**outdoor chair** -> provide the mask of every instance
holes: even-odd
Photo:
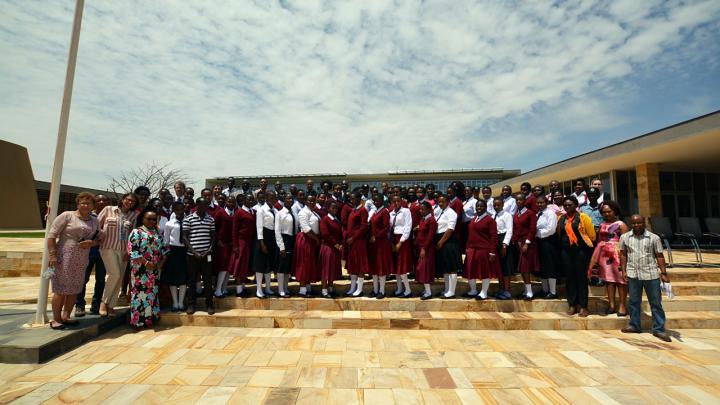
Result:
[[[704,219],[705,224],[708,231],[702,234],[713,242],[715,240],[720,241],[720,218],[709,217]]]
[[[714,238],[712,237],[711,233],[702,231],[699,218],[693,217],[680,217],[678,219],[680,231],[691,234],[694,236],[699,248],[703,248],[707,250],[717,250],[720,246],[720,245],[712,243]]]
[[[689,233],[681,232],[673,232],[672,229],[669,218],[665,217],[651,217],[650,222],[653,232],[657,234],[661,239],[668,253],[669,267],[674,267],[674,262],[672,252],[672,248],[679,249],[691,249],[694,251],[696,258],[696,266],[702,266],[702,258],[699,246],[693,235]]]

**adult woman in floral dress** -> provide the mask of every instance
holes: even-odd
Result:
[[[599,229],[598,242],[594,250],[588,269],[588,275],[596,264],[599,269],[598,277],[606,282],[609,307],[606,313],[611,314],[617,312],[617,316],[622,317],[627,315],[626,303],[627,299],[627,283],[619,269],[620,264],[619,255],[619,240],[621,235],[629,231],[628,227],[620,218],[621,213],[619,205],[613,201],[609,200],[602,203],[600,210],[604,218]],[[616,302],[615,294],[616,289],[619,296],[619,309]]]
[[[97,244],[96,240],[98,235],[98,220],[90,214],[94,205],[94,196],[87,192],[81,192],[76,198],[77,210],[63,212],[55,218],[48,234],[47,244],[49,255],[49,268],[56,268],[51,280],[53,292],[52,305],[53,319],[49,326],[53,329],[63,329],[68,325],[76,325],[79,321],[69,319],[77,294],[82,290],[84,283],[84,273],[89,261],[89,249]]]
[[[159,302],[157,281],[159,277],[159,272],[165,261],[165,256],[168,252],[162,237],[158,232],[157,225],[158,215],[152,211],[146,211],[143,216],[141,226],[133,230],[130,234],[127,248],[130,258],[131,277],[130,282],[131,291],[130,310],[130,325],[137,328],[145,326],[152,326],[159,318]]]

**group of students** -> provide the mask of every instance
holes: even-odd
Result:
[[[288,284],[293,276],[300,286],[298,296],[313,297],[313,284],[321,283],[319,297],[330,298],[338,295],[333,283],[342,277],[343,261],[350,278],[350,288],[342,294],[351,298],[365,295],[365,280],[372,280],[370,296],[381,299],[387,296],[412,297],[411,279],[423,286],[420,299],[455,299],[459,275],[468,280],[469,291],[462,296],[483,300],[489,298],[490,279],[499,280],[500,288],[494,298],[511,300],[510,281],[514,273],[522,274],[525,290],[515,299],[558,298],[557,279],[565,278],[569,314],[588,315],[588,277],[596,274],[608,284],[611,313],[626,314],[626,287],[619,270],[618,243],[620,234],[629,229],[620,219],[620,207],[602,193],[602,183],[596,178],[588,190],[583,179],[575,181],[575,192],[564,196],[559,182],[553,181],[547,194],[544,187],[524,183],[516,194],[506,185],[496,197],[489,187],[471,188],[454,181],[445,193],[437,193],[433,184],[401,188],[382,183],[381,188],[362,186],[349,192],[347,183],[323,182],[319,191],[309,179],[305,190],[292,186],[286,191],[278,182],[272,190],[263,179],[259,189],[251,190],[247,181],[238,189],[233,178],[229,178],[226,187],[216,186],[202,190],[199,198],[195,199],[193,190],[177,182],[174,197],[165,189],[154,203],[158,215],[162,217],[160,227],[169,252],[161,280],[170,286],[174,309],[194,313],[197,293],[203,292],[209,312],[214,312],[214,299],[228,295],[227,282],[232,275],[236,284],[235,296],[246,296],[248,279],[254,275],[255,297],[291,297]],[[433,296],[430,285],[438,278],[444,278],[444,290]],[[389,275],[397,279],[395,293],[386,294],[385,285]],[[541,279],[542,291],[533,291],[531,281],[533,275]],[[273,273],[277,280],[277,292],[271,287]],[[616,306],[615,289],[620,297]],[[186,291],[188,306],[183,304]]]

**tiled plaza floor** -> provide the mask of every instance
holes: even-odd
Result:
[[[118,329],[43,365],[0,365],[0,401],[20,403],[157,403],[340,404],[369,403],[376,404],[454,403],[474,404],[579,403],[583,404],[642,403],[720,403],[720,330],[683,330],[678,340],[665,344],[648,334],[626,335],[616,331],[408,331],[265,329],[180,327],[171,329],[133,333],[125,328]]]

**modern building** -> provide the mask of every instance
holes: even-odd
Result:
[[[50,190],[50,182],[35,181],[27,149],[23,146],[0,140],[0,189],[6,198],[0,199],[0,224],[0,229],[22,230],[27,229],[41,229],[44,225],[44,221]],[[59,212],[76,209],[75,198],[80,192],[86,191],[96,194],[103,193],[107,195],[106,191],[67,185],[60,185]]]
[[[599,149],[524,173],[516,177],[495,183],[491,187],[499,189],[506,184],[517,190],[523,182],[546,185],[553,179],[561,182],[566,193],[571,192],[573,179],[583,178],[589,183],[590,179],[597,177],[603,180],[605,191],[620,204],[626,214],[638,213],[646,217],[668,217],[674,227],[678,217],[695,217],[699,218],[720,217],[720,111],[711,113]]]
[[[235,175],[237,187],[245,178],[249,181],[253,189],[257,188],[261,179],[267,179],[271,189],[278,180],[286,187],[293,183],[303,190],[308,179],[313,179],[316,189],[320,189],[320,183],[326,180],[335,183],[345,180],[349,183],[350,189],[366,184],[371,187],[380,186],[382,182],[387,182],[391,185],[405,187],[417,184],[425,185],[431,183],[435,185],[437,190],[445,190],[452,181],[462,181],[465,185],[481,187],[520,175],[520,170],[505,170],[501,168],[491,168],[487,169],[459,169],[416,171],[393,171],[384,173],[362,174],[332,173],[253,176]],[[225,185],[227,176],[206,179],[206,188],[218,184]]]

